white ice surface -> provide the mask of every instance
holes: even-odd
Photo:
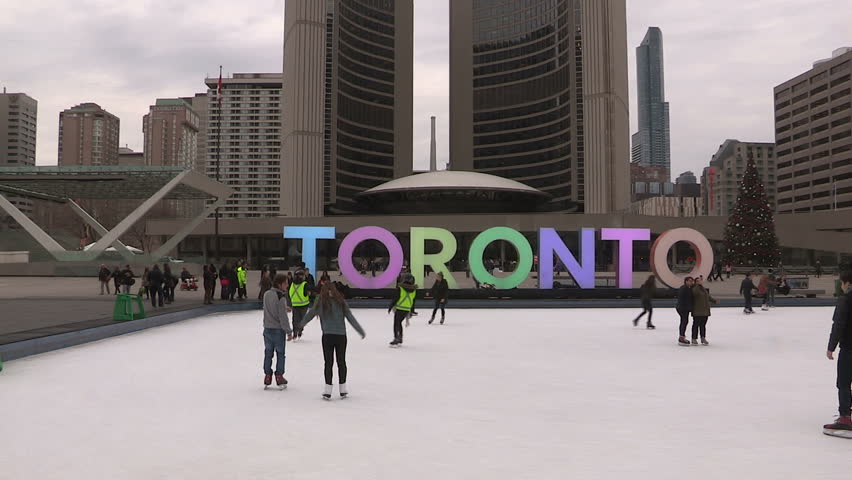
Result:
[[[369,336],[362,342],[350,328],[348,357],[350,399],[327,402],[320,399],[323,382],[319,324],[311,323],[301,344],[287,344],[288,391],[262,391],[260,312],[212,316],[7,363],[0,377],[0,478],[5,479],[477,479],[565,479],[569,478],[690,479],[850,479],[852,442],[822,435],[821,426],[836,415],[835,365],[824,358],[831,308],[787,308],[745,317],[736,309],[716,309],[709,322],[710,347],[676,347],[676,316],[672,310],[656,310],[657,331],[632,328],[633,310],[449,310],[447,326],[425,325],[426,308],[406,332],[404,348],[388,349],[393,320],[380,310],[356,311]]]

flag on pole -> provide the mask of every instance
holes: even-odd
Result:
[[[220,73],[218,81],[217,92],[217,97],[219,105],[221,106],[223,95],[223,85],[222,70],[222,66],[220,66]]]

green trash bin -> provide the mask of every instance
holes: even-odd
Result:
[[[114,308],[114,315],[113,317],[115,321],[127,321],[147,318],[146,317],[145,312],[141,296],[119,293],[116,297]],[[134,304],[138,305],[138,311],[134,313]]]

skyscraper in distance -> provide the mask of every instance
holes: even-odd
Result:
[[[95,103],[82,103],[60,113],[59,118],[58,160],[59,166],[95,166],[118,165],[119,149],[119,139],[120,119]]]
[[[646,167],[662,167],[671,173],[669,105],[665,100],[663,37],[661,30],[657,27],[650,27],[641,43],[636,49],[637,67],[638,132],[633,135],[632,160]]]
[[[350,213],[359,209],[354,198],[358,193],[412,172],[413,102],[413,0],[287,0],[285,4],[284,77],[283,109],[284,127],[282,153],[281,212],[286,216],[308,217]]]
[[[626,9],[624,0],[531,0],[520,2],[489,0],[453,0],[450,4],[450,169],[482,172],[516,180],[551,194],[551,209],[567,209],[577,207],[587,212],[602,213],[626,209],[629,201],[629,123],[627,106]]]

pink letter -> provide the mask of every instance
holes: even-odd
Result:
[[[338,261],[341,271],[348,281],[357,288],[366,289],[380,289],[394,283],[400,272],[403,264],[403,250],[399,241],[391,232],[379,227],[362,227],[353,231],[345,237],[341,244],[338,254]],[[362,276],[353,265],[353,256],[355,248],[362,242],[370,239],[375,239],[382,243],[389,252],[389,264],[387,270],[375,278]]]
[[[651,233],[650,229],[628,229],[624,228],[608,229],[606,228],[601,230],[601,236],[602,240],[609,240],[619,242],[619,248],[616,257],[617,265],[617,288],[628,289],[632,288],[633,272],[632,266],[633,258],[633,241],[649,241]]]

